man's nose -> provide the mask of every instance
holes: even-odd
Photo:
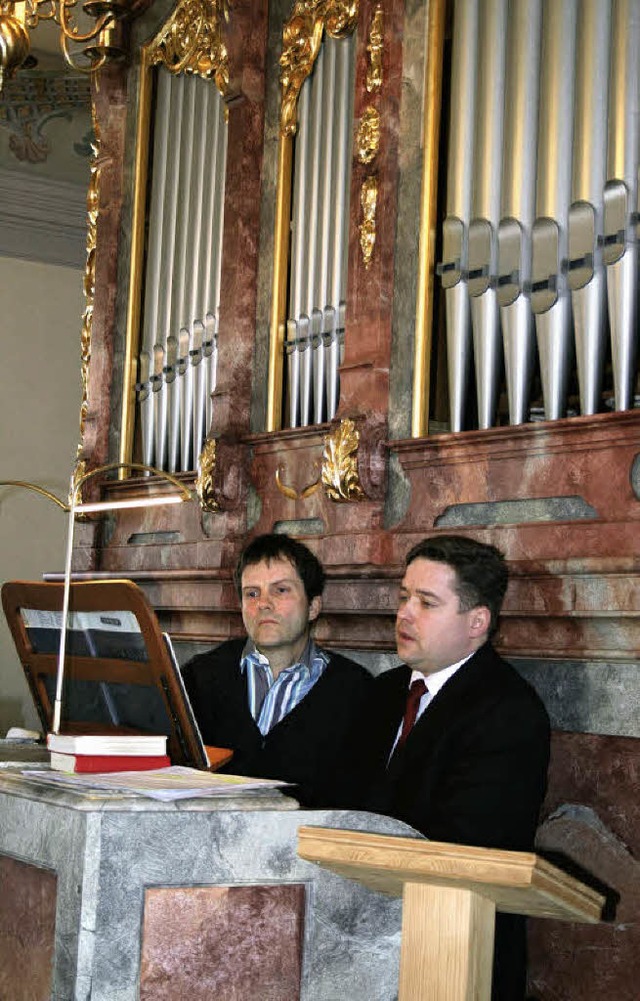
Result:
[[[271,595],[267,592],[260,594],[258,601],[258,608],[271,608],[273,603]]]
[[[398,608],[397,615],[397,621],[409,621],[412,617],[411,603],[407,600]]]

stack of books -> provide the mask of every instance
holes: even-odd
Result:
[[[86,734],[78,735],[49,733],[47,737],[47,746],[50,752],[51,769],[72,773],[99,773],[148,770],[169,767],[171,763],[166,751],[167,736],[158,735],[104,735]]]

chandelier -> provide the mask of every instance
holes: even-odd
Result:
[[[79,9],[77,0],[23,0],[16,2],[0,0],[0,93],[6,79],[12,77],[28,56],[30,49],[29,32],[37,27],[40,21],[53,21],[59,28],[61,49],[66,62],[76,71],[93,73],[108,62],[124,59],[126,52],[124,41],[124,23],[137,13],[140,5],[134,0],[86,0]]]

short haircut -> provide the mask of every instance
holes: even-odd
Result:
[[[234,581],[239,597],[242,593],[242,575],[246,567],[263,562],[269,563],[275,560],[284,559],[289,561],[295,568],[303,584],[308,602],[322,594],[326,577],[321,563],[306,545],[284,534],[272,533],[257,536],[246,545],[241,554],[234,572]]]
[[[496,547],[461,535],[443,535],[425,539],[412,548],[406,558],[406,566],[420,558],[445,564],[452,568],[456,577],[456,592],[458,596],[460,611],[467,611],[479,606],[486,606],[492,615],[488,635],[494,634],[508,583],[508,569],[503,553]]]

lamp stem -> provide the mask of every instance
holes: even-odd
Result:
[[[65,564],[61,631],[58,660],[52,732],[56,735],[60,732],[62,700],[66,651],[66,639],[69,613],[72,557],[75,521],[76,495],[76,487],[72,476],[68,520],[67,544]]]

